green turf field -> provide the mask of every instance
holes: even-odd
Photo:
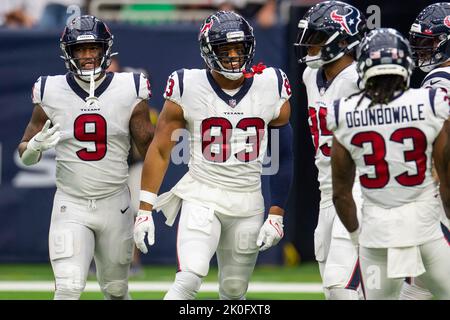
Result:
[[[304,263],[297,267],[257,266],[251,280],[253,282],[263,283],[267,282],[285,284],[303,284],[320,283],[320,277],[317,265],[316,263]],[[0,283],[11,282],[22,284],[32,283],[38,281],[53,281],[53,275],[50,265],[12,265],[0,265]],[[172,282],[175,274],[175,267],[171,266],[145,266],[142,273],[129,279],[133,283],[152,282]],[[311,300],[324,299],[323,294],[319,292],[248,292],[247,299],[254,299],[275,300],[279,299],[292,300],[301,300],[306,299]],[[2,288],[0,295],[0,300],[11,299],[16,299],[39,300],[52,299],[53,295],[53,291],[17,291],[13,289],[6,290]],[[133,299],[162,299],[165,293],[161,291],[142,291],[134,292],[130,289],[130,294]],[[217,283],[217,269],[212,267],[208,275],[204,280],[204,283]],[[102,299],[102,294],[99,292],[84,292],[80,299]],[[197,295],[199,299],[218,299],[218,292],[201,292]],[[87,281],[96,281],[95,276],[90,275]]]

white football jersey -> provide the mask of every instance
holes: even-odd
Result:
[[[262,73],[246,79],[240,89],[232,95],[221,89],[214,80],[209,70],[199,69],[183,69],[172,73],[168,80],[164,98],[174,102],[182,108],[188,131],[190,135],[190,144],[189,175],[196,180],[204,184],[220,190],[227,190],[244,195],[249,192],[258,196],[257,204],[247,210],[254,212],[264,210],[261,192],[261,180],[262,164],[268,143],[268,124],[279,116],[281,106],[290,98],[291,90],[287,76],[280,69],[266,68]],[[203,199],[191,199],[183,194],[183,199],[205,203],[227,202],[224,195],[213,196],[211,190],[210,194],[202,195]],[[228,204],[224,203],[220,212],[227,214],[235,214],[243,209],[239,204],[233,208]]]
[[[233,190],[252,191],[260,188],[260,178],[262,167],[262,161],[266,151],[268,132],[268,124],[279,116],[280,108],[289,97],[291,92],[289,85],[285,74],[278,69],[266,68],[263,73],[247,79],[237,93],[231,96],[224,92],[215,82],[210,72],[204,70],[194,69],[190,70],[186,69],[172,73],[168,81],[168,87],[163,97],[176,103],[182,107],[188,130],[191,136],[189,169],[191,174],[197,179],[219,187]]]
[[[450,92],[450,66],[446,66],[448,67],[443,67],[437,68],[431,71],[424,79],[422,83],[422,88],[440,88],[444,90],[448,95]],[[441,220],[444,225],[450,228],[450,219],[446,218],[445,211],[442,207],[441,214]]]
[[[307,89],[309,124],[314,146],[316,151],[315,158],[315,163],[318,169],[318,180],[320,184],[321,198],[320,205],[321,209],[332,205],[332,182],[330,157],[333,134],[327,128],[326,124],[327,106],[332,105],[333,101],[343,97],[347,97],[359,91],[358,82],[358,75],[356,69],[356,63],[353,63],[338,74],[332,81],[328,83],[323,73],[323,69],[314,69],[307,67],[303,74],[303,81]]]
[[[434,69],[429,73],[427,75],[422,82],[422,83],[421,87],[426,88],[439,88],[443,89],[448,93],[450,93],[450,66],[446,66],[448,67],[441,67]]]
[[[60,123],[61,138],[56,147],[56,182],[57,188],[70,195],[81,198],[96,199],[108,197],[121,191],[126,185],[128,174],[128,168],[127,159],[130,148],[130,142],[129,121],[134,108],[141,100],[149,98],[150,92],[149,84],[144,75],[131,73],[107,73],[103,80],[96,88],[95,95],[98,99],[98,107],[85,107],[85,100],[90,94],[84,90],[70,72],[64,75],[40,77],[34,85],[32,96],[33,103],[41,105],[46,114],[53,124]]]
[[[448,99],[444,91],[440,89],[410,89],[386,105],[377,105],[369,107],[370,99],[364,97],[358,107],[361,94],[348,99],[344,98],[336,101],[330,109],[327,117],[328,125],[338,140],[350,153],[355,162],[358,171],[365,205],[372,205],[384,208],[391,208],[401,206],[411,202],[432,199],[437,193],[436,187],[431,176],[431,165],[433,144],[449,114],[449,106]]]

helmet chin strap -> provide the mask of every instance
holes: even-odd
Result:
[[[307,55],[305,58],[305,62],[307,66],[313,69],[318,69],[324,65],[324,61],[321,58],[321,54],[319,51],[319,54],[314,56]]]
[[[226,78],[230,80],[238,80],[243,76],[243,72],[233,73],[223,71],[220,71],[218,72]]]
[[[82,80],[86,82],[89,82],[91,78],[91,74],[93,76],[101,74],[102,70],[103,71],[101,67],[99,67],[93,70],[83,70],[77,69],[77,76]]]

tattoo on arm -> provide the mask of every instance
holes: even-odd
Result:
[[[144,159],[148,148],[153,138],[154,134],[154,128],[150,121],[149,109],[146,101],[142,101],[138,103],[133,111],[130,121],[130,132],[133,140],[139,152]]]

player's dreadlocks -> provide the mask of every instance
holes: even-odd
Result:
[[[400,91],[404,92],[407,88],[405,81],[403,77],[398,75],[380,75],[368,79],[364,91],[363,89],[364,94],[368,96],[371,100],[369,107],[374,105],[381,104],[387,104],[392,101],[396,92]]]
[[[369,107],[380,104],[387,104],[393,100],[395,93],[399,91],[403,92],[408,88],[405,82],[403,77],[398,75],[379,75],[368,79],[364,89],[358,92],[351,95],[346,99],[350,99],[354,96],[362,95],[361,96],[356,106],[358,108],[364,97],[368,97],[371,101]]]

